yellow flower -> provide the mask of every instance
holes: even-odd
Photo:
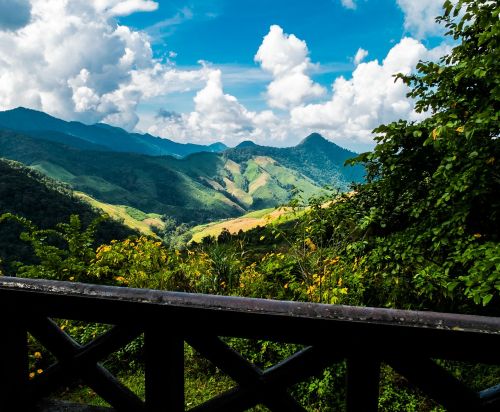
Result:
[[[340,259],[340,256],[335,257],[334,259],[332,259],[330,263],[333,265],[338,263]]]
[[[40,359],[42,356],[40,352],[36,352],[35,351],[34,356],[36,359]]]
[[[310,238],[306,238],[305,240],[305,244],[308,246],[311,251],[315,251],[317,248],[317,247],[314,243]]]
[[[116,281],[124,283],[128,283],[127,279],[122,276],[119,276],[115,278]]]
[[[29,374],[29,378],[32,379],[35,377],[35,373],[34,372],[30,372]]]
[[[37,369],[37,371],[35,371],[39,374],[42,374],[43,373],[43,369]]]
[[[478,239],[482,237],[483,236],[479,233],[476,233],[472,236],[474,236],[474,238]]]

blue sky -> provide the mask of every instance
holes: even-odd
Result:
[[[314,130],[345,147],[360,151],[373,147],[372,129],[380,124],[400,119],[419,120],[424,116],[413,110],[413,102],[406,98],[407,87],[393,82],[394,73],[412,71],[419,60],[437,59],[449,51],[450,44],[434,21],[443,0],[164,0],[13,0],[0,3],[0,110],[21,106],[31,107],[68,120],[78,120],[88,123],[103,122],[184,142],[208,143],[222,141],[231,146],[249,138],[261,144],[284,146],[295,144]]]
[[[328,0],[246,0],[178,1],[160,1],[158,10],[150,13],[137,13],[120,19],[121,23],[151,34],[154,53],[158,57],[167,57],[171,50],[178,55],[173,59],[178,67],[192,67],[197,65],[199,60],[205,60],[224,71],[224,65],[231,69],[258,68],[254,56],[272,24],[276,24],[307,42],[312,62],[320,62],[324,69],[312,76],[319,83],[328,87],[338,75],[349,76],[354,68],[353,57],[359,47],[369,51],[370,58],[383,59],[392,46],[406,34],[403,26],[404,14],[393,0],[362,1],[354,10],[343,7],[340,1]],[[238,84],[229,83],[225,89],[228,93],[237,95],[240,101],[245,101],[250,109],[264,109],[266,79],[262,78],[261,82]],[[174,101],[169,109],[177,110]],[[179,107],[184,111],[187,105],[183,103]]]

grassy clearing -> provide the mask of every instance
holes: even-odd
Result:
[[[271,223],[281,223],[295,216],[291,208],[289,207],[281,207],[277,209],[269,208],[251,212],[240,217],[197,226],[193,227],[191,230],[192,235],[191,242],[199,242],[205,237],[210,236],[217,237],[222,231],[227,230],[233,234],[237,233],[241,230],[244,232],[260,226],[265,226]]]
[[[155,226],[159,228],[163,228],[164,224],[160,218],[160,215],[156,214],[147,214],[137,209],[128,206],[114,205],[102,202],[101,202],[82,192],[74,192],[77,196],[94,207],[104,212],[114,219],[122,222],[127,226],[133,229],[137,230],[143,234],[151,236],[156,236],[151,228]]]

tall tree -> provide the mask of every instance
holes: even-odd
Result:
[[[376,146],[373,152],[362,154],[354,161],[364,163],[368,172],[368,184],[359,186],[358,193],[351,201],[359,227],[371,240],[364,239],[359,252],[364,264],[384,277],[408,285],[407,292],[417,294],[423,305],[439,306],[453,299],[453,310],[465,302],[459,297],[471,298],[477,305],[499,304],[500,276],[499,214],[500,210],[499,128],[500,70],[499,64],[500,8],[497,1],[483,0],[463,0],[453,3],[449,0],[444,3],[444,15],[436,19],[446,26],[456,45],[449,54],[437,62],[419,62],[416,74],[396,76],[396,81],[403,81],[412,88],[409,97],[416,99],[416,111],[427,114],[426,119],[420,122],[399,121],[377,128]]]

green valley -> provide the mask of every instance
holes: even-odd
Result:
[[[325,192],[322,186],[328,183],[345,190],[351,180],[360,181],[359,169],[353,176],[350,167],[343,167],[343,161],[354,153],[346,151],[320,137],[320,149],[308,139],[295,148],[278,149],[259,147],[253,151],[246,147],[232,149],[222,153],[198,152],[181,159],[170,156],[151,156],[135,153],[126,153],[71,147],[54,140],[47,140],[8,130],[0,130],[0,156],[21,162],[53,178],[69,184],[74,190],[85,193],[98,201],[114,205],[126,205],[150,213],[169,216],[180,222],[199,223],[241,215],[249,211],[272,207],[287,203],[294,196],[300,195],[305,198]],[[335,165],[326,177],[318,178],[319,170]],[[322,156],[317,156],[318,149]]]

